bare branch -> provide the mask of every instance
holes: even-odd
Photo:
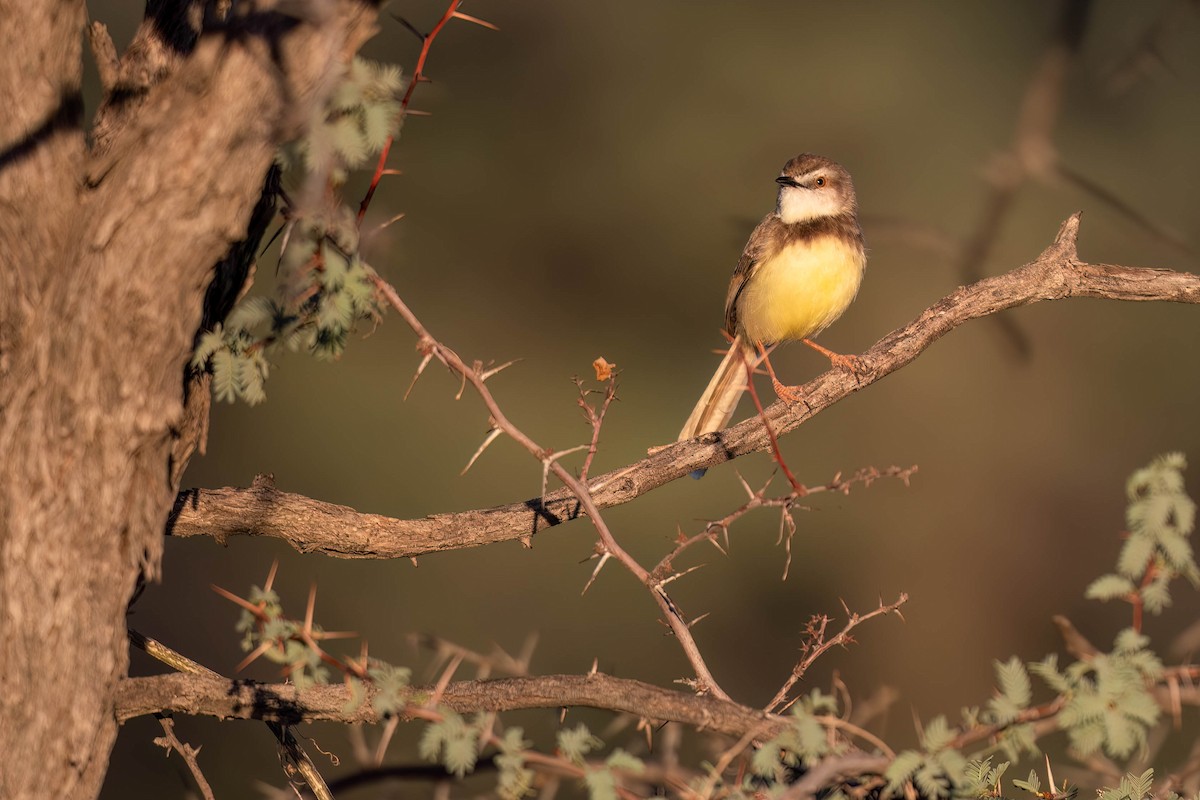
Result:
[[[222,541],[230,535],[272,536],[287,541],[298,550],[348,558],[398,558],[519,539],[581,516],[581,504],[568,488],[548,493],[544,502],[536,498],[497,507],[404,520],[357,512],[353,509],[279,491],[267,482],[257,481],[251,489],[196,489],[181,493],[167,530],[175,536],[211,536]],[[779,401],[764,410],[777,436],[795,429],[833,404],[910,363],[938,339],[969,321],[1031,303],[1075,297],[1200,304],[1200,276],[1167,270],[1135,268],[1078,261],[1075,246],[1080,216],[1067,219],[1054,243],[1036,259],[1017,269],[955,290],[907,325],[889,334],[862,355],[864,370],[857,378],[832,369],[804,385],[806,404],[789,407]],[[659,449],[643,460],[589,480],[586,486],[597,509],[624,504],[688,473],[769,448],[769,438],[757,416],[723,431]]]
[[[737,737],[766,725],[763,736],[777,735],[790,721],[729,701],[661,688],[635,680],[617,678],[597,672],[586,675],[556,675],[477,680],[448,683],[439,702],[460,713],[505,711],[536,708],[587,707],[618,711],[663,721],[675,721],[697,728]],[[375,689],[367,685],[362,703],[351,703],[351,692],[343,685],[318,685],[299,692],[293,684],[265,684],[252,681],[220,679],[199,675],[173,674],[123,679],[119,687],[115,707],[119,722],[147,714],[172,712],[240,719],[255,719],[289,725],[307,721],[328,721],[375,724],[383,721],[371,704]],[[418,708],[433,694],[433,687],[414,688],[408,697],[411,705]]]

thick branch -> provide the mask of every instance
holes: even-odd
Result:
[[[785,719],[717,698],[659,688],[643,682],[596,673],[588,675],[557,675],[469,681],[448,684],[439,702],[461,713],[480,711],[496,712],[537,708],[590,707],[628,713],[662,722],[672,721],[737,737],[754,730],[767,739],[789,722]],[[350,692],[342,685],[315,686],[300,692],[292,684],[268,684],[184,674],[124,679],[119,685],[115,707],[119,722],[147,714],[171,712],[292,724],[304,721],[333,721],[345,723],[376,723],[382,720],[371,705],[375,690],[368,685],[363,703],[352,704]],[[420,705],[431,695],[431,689],[413,689],[409,701]]]
[[[191,490],[180,495],[168,531],[177,536],[210,536],[222,540],[231,535],[263,535],[281,538],[302,552],[318,551],[335,557],[362,558],[408,557],[520,538],[580,516],[579,501],[567,488],[520,503],[409,520],[360,513],[352,509],[278,491],[262,479],[249,489]],[[864,369],[856,376],[832,369],[803,386],[804,404],[790,406],[778,401],[766,410],[766,416],[777,435],[789,432],[840,400],[910,363],[935,341],[966,322],[1019,306],[1077,296],[1119,300],[1200,303],[1200,275],[1168,271],[1079,262],[1075,246],[1079,224],[1078,213],[1064,223],[1054,243],[1032,262],[1006,273],[960,288],[926,310],[917,319],[880,340],[862,356]],[[688,473],[768,448],[770,442],[761,420],[755,416],[729,429],[663,448],[639,462],[589,480],[590,493],[598,509],[620,505]]]

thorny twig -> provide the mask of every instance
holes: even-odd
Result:
[[[605,551],[617,559],[649,590],[684,652],[696,676],[693,688],[700,693],[710,692],[721,699],[730,699],[712,675],[690,632],[686,618],[662,587],[662,583],[618,544],[593,501],[589,486],[566,469],[556,460],[548,458],[552,453],[536,443],[512,423],[503,412],[478,371],[470,369],[455,352],[435,339],[403,301],[389,283],[375,274],[372,279],[381,296],[401,317],[417,336],[419,349],[423,355],[431,354],[473,387],[484,403],[495,425],[540,461],[574,494],[599,536]]]
[[[164,736],[155,739],[154,743],[164,748],[168,755],[174,750],[183,758],[197,785],[198,789],[205,800],[215,800],[210,786],[202,772],[196,757],[199,753],[201,748],[192,746],[179,741],[174,732],[174,720],[164,715],[158,715],[158,720],[164,732]]]
[[[578,404],[592,430],[592,435],[583,464],[580,470],[580,480],[587,481],[590,468],[597,451],[600,434],[605,416],[612,402],[617,399],[617,380],[619,373],[611,368],[612,366],[602,359],[596,359],[597,380],[604,382],[603,398],[599,404],[588,403],[588,395],[599,391],[587,388],[581,379],[575,377],[574,381],[579,392]],[[600,377],[606,373],[607,377]]]
[[[793,669],[788,679],[763,710],[768,713],[784,710],[796,701],[787,701],[789,692],[819,657],[833,647],[851,644],[854,640],[850,633],[859,625],[875,617],[895,613],[900,616],[899,608],[909,600],[907,593],[901,593],[896,601],[885,604],[881,599],[878,607],[870,612],[861,615],[846,608],[847,622],[839,632],[831,637],[826,638],[826,630],[831,619],[824,615],[813,616],[809,621],[806,628],[806,638],[801,648],[802,656]]]
[[[872,467],[863,468],[846,478],[839,472],[827,484],[812,486],[802,486],[801,490],[774,497],[767,497],[766,492],[773,478],[769,479],[761,489],[755,490],[739,477],[748,497],[746,502],[722,518],[708,522],[702,531],[691,536],[679,535],[676,545],[653,569],[654,574],[664,576],[673,572],[673,562],[686,550],[697,543],[707,541],[724,552],[717,540],[718,535],[723,535],[728,542],[728,529],[737,519],[758,508],[780,508],[782,527],[784,518],[789,519],[799,499],[808,495],[826,492],[838,492],[847,495],[855,484],[869,486],[879,478],[897,478],[907,486],[910,478],[918,470],[916,465],[906,468],[891,466],[882,470]],[[790,546],[787,559],[790,565]],[[783,576],[787,577],[787,565]]]
[[[445,12],[428,34],[421,34],[407,20],[399,19],[404,26],[422,38],[422,47],[410,80],[400,105],[401,117],[418,114],[408,108],[418,83],[428,80],[424,68],[434,41],[451,19],[457,18],[476,23],[495,30],[495,25],[457,11],[464,0],[450,0]],[[357,213],[357,222],[360,226],[383,175],[387,173],[386,164],[395,137],[388,137],[381,150],[374,175]]]

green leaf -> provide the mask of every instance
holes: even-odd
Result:
[[[616,748],[609,756],[605,762],[608,767],[612,769],[616,769],[637,774],[641,774],[645,769],[645,765],[643,761],[620,748]]]
[[[1120,575],[1108,574],[1095,579],[1085,590],[1085,598],[1105,601],[1125,598],[1135,591],[1135,584],[1128,578]]]
[[[948,779],[934,763],[927,762],[913,774],[913,782],[923,797],[930,798],[944,798],[949,796],[950,783]]]
[[[1099,750],[1104,744],[1106,737],[1106,731],[1104,726],[1097,718],[1091,721],[1077,724],[1066,729],[1073,749],[1083,758]]]
[[[908,750],[900,752],[885,770],[883,776],[887,783],[885,790],[886,795],[893,795],[900,791],[905,783],[911,778],[924,762],[924,755],[917,751]]]
[[[1152,793],[1153,777],[1153,769],[1149,768],[1140,775],[1135,777],[1131,773],[1127,776],[1132,792],[1138,798],[1143,797]]]
[[[1138,735],[1141,729],[1122,714],[1115,710],[1110,710],[1103,715],[1103,724],[1105,736],[1104,750],[1110,755],[1117,758],[1125,758],[1131,755],[1140,742],[1142,737]]]
[[[1132,579],[1139,579],[1145,572],[1155,551],[1155,537],[1142,532],[1134,532],[1125,540],[1118,558],[1117,570],[1120,574]]]
[[[603,747],[603,741],[592,734],[584,724],[580,723],[576,727],[559,731],[557,736],[558,748],[566,759],[582,766],[587,755],[597,749]]]
[[[535,776],[533,771],[525,766],[524,752],[532,743],[525,740],[522,727],[512,727],[507,729],[498,745],[500,752],[494,759],[499,772],[496,791],[503,800],[516,800],[533,793]]]
[[[218,401],[232,402],[236,399],[237,393],[236,367],[233,354],[227,349],[219,349],[212,354],[211,361],[213,376],[213,392]]]
[[[1185,535],[1174,530],[1159,537],[1158,542],[1163,556],[1169,565],[1176,571],[1182,571],[1189,565],[1194,563],[1194,554],[1190,543]]]
[[[1119,653],[1130,653],[1145,649],[1150,643],[1149,637],[1142,634],[1132,628],[1125,628],[1119,632],[1114,641],[1114,650]]]
[[[225,323],[228,328],[232,329],[249,330],[259,325],[268,323],[275,317],[275,307],[273,302],[270,298],[262,296],[245,297],[237,303],[227,316]]]
[[[418,752],[422,758],[432,761],[440,760],[447,770],[461,778],[474,768],[478,752],[477,731],[474,727],[467,724],[460,715],[450,709],[440,708],[439,710],[443,717],[441,721],[428,724],[423,732],[418,744]]]
[[[1040,791],[1040,780],[1035,771],[1031,770],[1025,781],[1015,780],[1012,782],[1016,787],[1032,793],[1036,793]]]
[[[1028,723],[1010,726],[997,737],[997,744],[1004,754],[1013,762],[1019,761],[1024,754],[1035,755],[1039,752],[1037,744],[1037,733],[1033,725]]]
[[[378,659],[369,659],[367,673],[375,688],[372,706],[379,715],[386,716],[395,714],[403,709],[407,701],[411,677],[411,670],[405,667],[397,667]]]
[[[191,366],[198,369],[203,368],[212,356],[219,350],[225,347],[224,336],[221,324],[217,323],[213,330],[203,333],[198,342],[191,361]]]
[[[587,771],[584,775],[584,782],[591,800],[617,800],[616,781],[615,777],[609,769],[594,769]]]
[[[1047,684],[1049,688],[1059,694],[1063,694],[1070,690],[1071,686],[1070,682],[1058,671],[1056,654],[1049,654],[1040,662],[1032,663],[1028,665],[1029,670]]]
[[[945,716],[939,715],[931,720],[924,730],[922,740],[924,749],[930,753],[938,751],[949,745],[956,735],[949,725]]]
[[[989,700],[989,708],[998,723],[1004,724],[1014,721],[1030,702],[1032,696],[1029,676],[1024,666],[1017,657],[1013,656],[1006,662],[995,661],[994,666],[1000,691],[1000,695]]]

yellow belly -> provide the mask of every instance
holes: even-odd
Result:
[[[768,343],[812,337],[839,318],[853,300],[860,286],[865,266],[865,256],[861,249],[839,237],[824,236],[814,240],[794,242],[759,264],[738,299],[738,319],[750,342]]]

